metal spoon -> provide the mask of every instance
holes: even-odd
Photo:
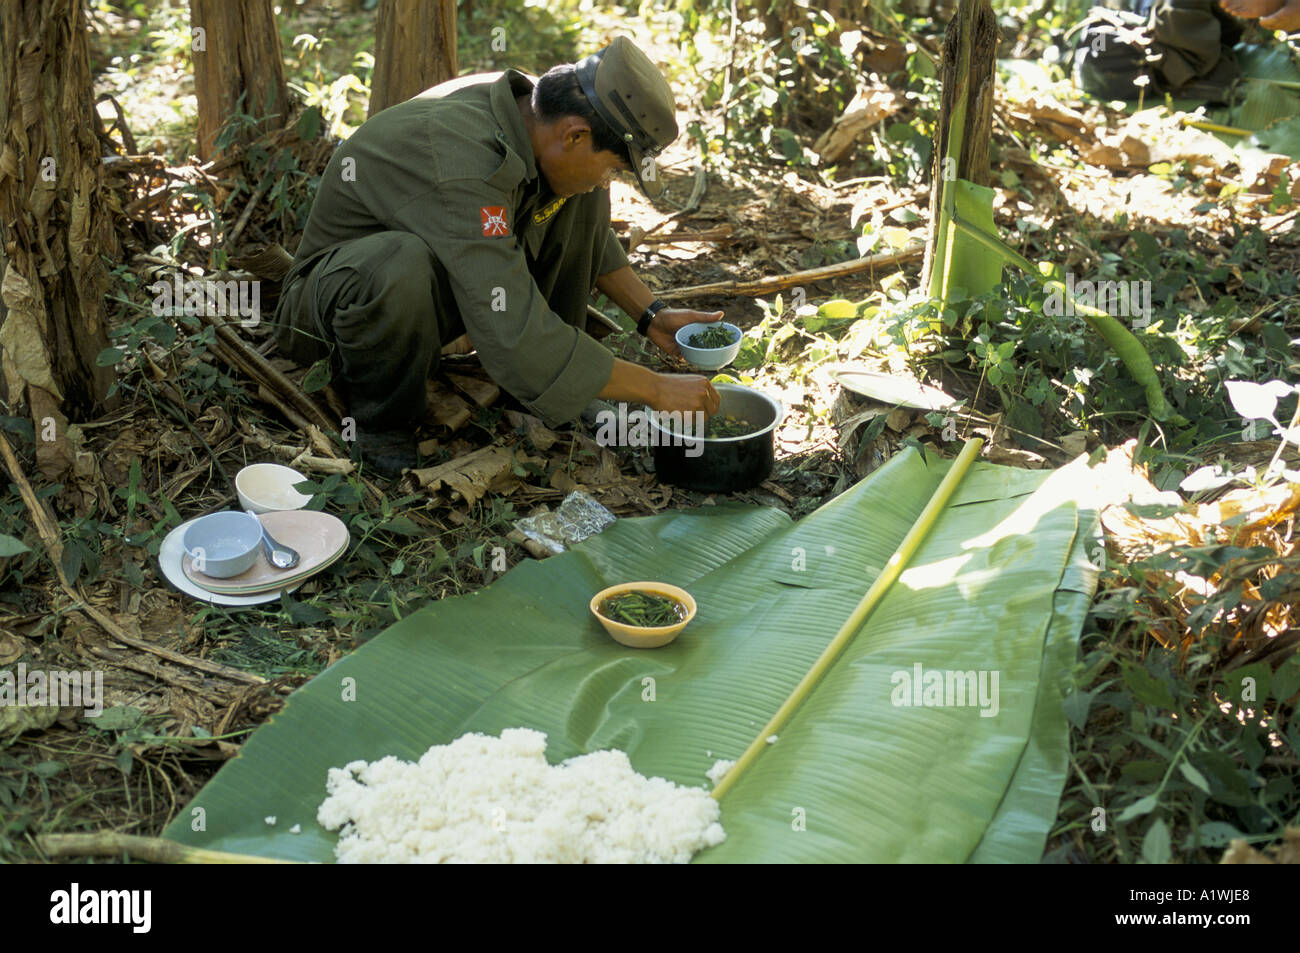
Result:
[[[253,510],[247,508],[245,512],[257,519],[262,533],[262,543],[265,554],[272,566],[279,569],[288,569],[297,565],[300,560],[300,555],[297,551],[278,542],[271,536],[264,525]]]

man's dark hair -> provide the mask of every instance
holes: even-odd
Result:
[[[593,151],[611,151],[630,167],[632,163],[624,140],[597,114],[582,90],[574,64],[563,64],[551,68],[539,79],[532,92],[531,105],[536,116],[545,124],[567,116],[578,116],[591,127]]]

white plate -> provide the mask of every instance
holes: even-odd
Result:
[[[300,583],[323,570],[347,550],[350,540],[349,532],[342,520],[328,513],[303,510],[271,511],[257,517],[277,541],[298,551],[301,560],[297,567],[287,570],[273,568],[260,551],[253,566],[241,574],[224,578],[214,578],[195,572],[188,554],[182,560],[182,568],[190,580],[205,590],[230,595],[253,595],[281,589]]]
[[[162,542],[159,553],[159,564],[164,575],[177,589],[197,599],[218,605],[243,606],[262,604],[277,600],[280,596],[280,591],[244,596],[219,594],[207,591],[190,580],[185,574],[182,567],[182,559],[185,553],[182,540],[185,530],[196,521],[197,516],[171,531]],[[297,583],[289,591],[295,591],[301,583]]]

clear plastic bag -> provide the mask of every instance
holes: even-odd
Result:
[[[528,538],[535,541],[554,554],[562,553],[570,546],[597,534],[616,521],[617,517],[599,502],[581,490],[575,490],[567,496],[556,510],[538,514],[516,521],[515,527]]]

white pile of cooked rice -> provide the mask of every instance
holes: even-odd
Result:
[[[357,761],[328,771],[327,795],[316,816],[326,830],[342,829],[336,849],[337,860],[346,863],[686,863],[695,852],[725,840],[718,802],[702,788],[681,787],[663,778],[646,778],[634,772],[624,751],[602,750],[550,766],[545,759],[546,735],[533,729],[505,729],[499,738],[469,733],[447,745],[433,746],[414,764],[390,756],[374,762]]]

